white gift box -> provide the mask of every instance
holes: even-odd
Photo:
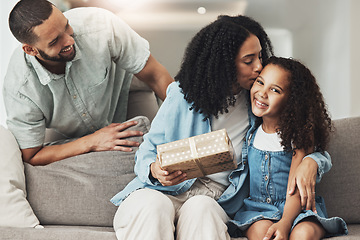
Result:
[[[234,151],[231,142],[225,129],[221,129],[216,131],[168,143],[157,146],[157,157],[162,168],[167,171],[172,172],[179,170],[187,174],[188,179],[206,176],[215,173],[233,169],[237,167],[236,159],[234,157]]]

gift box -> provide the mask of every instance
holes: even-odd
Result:
[[[172,172],[179,170],[187,174],[188,179],[206,176],[215,173],[233,169],[237,167],[236,159],[234,157],[234,151],[231,142],[225,129],[221,129],[216,131],[176,141],[160,145],[157,146],[157,157],[162,168],[167,171]]]

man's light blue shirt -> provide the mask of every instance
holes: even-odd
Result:
[[[144,67],[150,55],[148,42],[136,33],[118,17],[107,10],[96,8],[75,8],[63,14],[68,18],[70,26],[74,29],[74,35],[76,54],[75,58],[66,64],[65,74],[57,75],[48,71],[39,63],[35,57],[25,54],[20,47],[16,49],[11,59],[4,83],[3,95],[8,117],[7,122],[8,127],[15,136],[21,149],[43,146],[46,128],[52,128],[69,138],[80,137],[91,133],[114,122],[122,122],[126,119],[128,92],[133,75],[141,71]]]

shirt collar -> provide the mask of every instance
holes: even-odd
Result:
[[[56,80],[60,79],[65,75],[63,74],[56,74],[52,73],[45,68],[41,64],[36,58],[37,57],[33,56],[26,54],[27,59],[28,58],[32,65],[42,85],[46,85],[50,83],[52,80]],[[74,59],[71,61],[66,63],[66,72],[68,72],[68,69],[71,67],[72,63],[80,59],[81,59],[81,53],[76,43],[75,44],[76,54]]]

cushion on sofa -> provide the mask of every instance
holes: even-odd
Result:
[[[134,156],[136,149],[135,147],[133,152],[110,151],[89,153],[69,158],[44,166],[32,166],[25,163],[25,172],[27,180],[28,200],[37,216],[42,224],[51,225],[72,225],[95,226],[112,226],[113,217],[117,209],[109,200],[114,195],[121,190],[130,181],[134,178],[133,168],[134,164]],[[149,131],[150,125],[149,120],[145,117],[138,117],[130,120],[138,120],[138,125],[128,129],[131,130],[139,130],[145,133]],[[141,142],[143,137],[132,137],[130,140]]]
[[[155,94],[149,86],[145,83],[141,81],[134,75],[130,87],[128,100],[127,115],[127,119],[129,119],[139,115],[146,116],[151,122],[155,116],[159,108],[158,100]]]
[[[325,174],[323,178],[317,187],[317,194],[321,195],[325,200],[326,205],[329,216],[338,216],[343,218],[348,223],[360,223],[360,195],[359,186],[353,183],[359,183],[360,159],[360,139],[360,118],[351,118],[334,120],[335,132],[332,134],[330,144],[328,151],[332,158],[332,168],[329,172]]]
[[[7,227],[35,227],[39,224],[38,220],[30,206],[26,198],[26,189],[25,182],[24,167],[21,156],[21,152],[15,139],[11,132],[2,126],[0,126],[0,226]]]

